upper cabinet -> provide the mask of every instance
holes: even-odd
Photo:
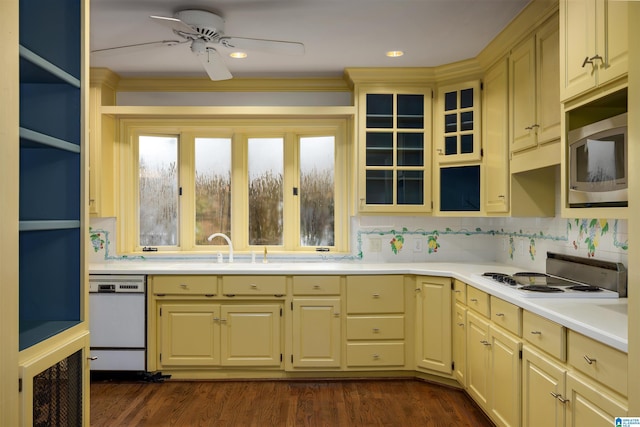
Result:
[[[360,88],[358,96],[359,197],[359,211],[364,212],[426,212],[430,210],[431,200],[431,172],[430,168],[431,132],[431,90],[423,88],[398,89]]]
[[[628,70],[628,2],[609,0],[561,0],[559,5],[562,30],[560,39],[561,77],[561,97],[563,101],[584,93],[593,88],[598,87],[625,75]]]
[[[444,163],[479,160],[481,156],[480,131],[480,81],[474,81],[450,86],[438,87],[436,130],[436,163]]]
[[[535,149],[551,142],[558,142],[560,138],[560,121],[559,68],[559,33],[558,16],[554,15],[529,38],[514,48],[509,58],[510,79],[510,112],[509,117],[510,139],[510,149],[511,153]],[[555,149],[552,157],[546,152],[536,153],[525,162],[533,169],[560,163],[559,149]],[[523,166],[514,169],[527,169]]]

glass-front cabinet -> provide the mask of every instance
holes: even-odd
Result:
[[[431,202],[430,192],[431,186],[430,152],[431,148],[431,89],[399,91],[395,90],[374,89],[361,91],[358,99],[359,141],[359,163],[360,167],[359,182],[359,210],[365,212],[430,212]]]
[[[438,88],[438,94],[437,107],[438,115],[436,119],[436,135],[435,149],[437,157],[436,162],[440,164],[444,163],[479,160],[481,156],[480,123],[480,81],[472,81]]]

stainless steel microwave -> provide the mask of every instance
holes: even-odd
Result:
[[[628,159],[627,148],[628,144],[627,121],[627,113],[612,117],[573,130],[568,133],[569,186],[568,191],[568,202],[571,207],[613,206],[628,206]]]

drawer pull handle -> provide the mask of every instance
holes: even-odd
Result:
[[[461,293],[462,291],[458,289],[456,289],[455,288],[454,293]]]
[[[569,402],[569,399],[565,399],[562,395],[554,392],[550,392],[551,395],[562,403],[564,404],[565,403]]]
[[[334,315],[334,317],[340,317],[340,313],[339,312],[335,312]]]
[[[380,358],[381,357],[377,354],[373,354],[372,356],[373,360],[379,360]]]
[[[380,294],[379,293],[375,293],[371,296],[373,296],[373,298],[379,298],[380,296]]]
[[[457,326],[462,327],[464,327],[464,323],[457,323]]]
[[[250,284],[250,287],[253,289],[257,289],[257,285],[255,284]]]
[[[474,298],[471,298],[470,301],[475,303],[478,302],[478,299]]]
[[[531,331],[530,333],[534,335],[540,335],[543,333],[540,331]]]
[[[482,340],[479,342],[485,346],[489,346],[491,345],[488,341],[484,340]]]
[[[179,286],[183,289],[188,289],[188,285],[186,284],[180,284]]]
[[[214,317],[213,320],[215,322],[220,321],[220,318],[216,317]]]
[[[380,331],[380,329],[378,328],[374,328],[372,329],[373,333],[379,333]]]
[[[313,289],[318,290],[320,289],[320,286],[318,285],[313,285]]]
[[[597,359],[592,358],[588,357],[590,356],[585,355],[583,356],[586,362],[591,365],[592,364],[597,361],[595,360]]]
[[[91,361],[94,361],[98,359],[98,357],[96,356],[93,356],[86,358]]]
[[[504,317],[504,313],[496,313],[496,316],[499,317]]]

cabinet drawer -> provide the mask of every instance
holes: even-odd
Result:
[[[460,281],[456,279],[453,283],[453,291],[455,298],[456,301],[461,303],[466,304],[467,286],[465,283]]]
[[[365,367],[380,366],[404,366],[404,343],[347,343],[347,366],[361,366]]]
[[[257,276],[224,276],[222,280],[222,293],[225,295],[286,295],[286,280],[284,276],[255,275]]]
[[[566,361],[566,328],[556,323],[524,310],[523,315],[523,338],[546,352],[562,361]]]
[[[521,336],[522,332],[522,309],[515,305],[493,296],[491,296],[490,300],[491,320],[497,325],[505,329],[518,336]]]
[[[217,276],[211,275],[160,275],[151,277],[152,290],[154,295],[163,294],[188,295],[213,295],[217,294]]]
[[[347,340],[375,340],[404,339],[404,316],[372,316],[370,317],[347,317]]]
[[[347,278],[347,311],[349,314],[372,313],[400,313],[404,312],[404,280],[402,276],[375,276],[351,276]]]
[[[602,383],[625,396],[627,395],[627,370],[628,358],[627,354],[573,331],[569,331],[568,340],[568,360],[569,364],[581,372]]]
[[[340,295],[340,276],[295,276],[293,279],[293,295]]]
[[[488,294],[471,286],[467,286],[467,296],[466,303],[468,307],[478,312],[484,316],[488,318],[490,317],[490,299]]]

